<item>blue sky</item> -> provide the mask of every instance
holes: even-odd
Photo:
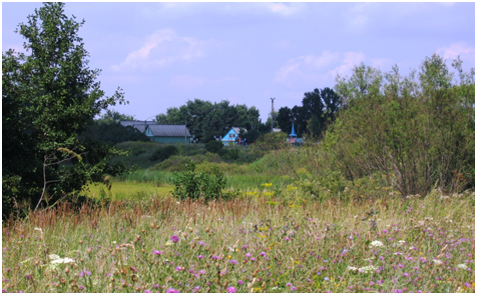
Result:
[[[65,11],[68,16],[75,15],[78,20],[85,19],[86,23],[78,32],[90,54],[90,68],[102,69],[99,79],[107,95],[111,95],[118,86],[124,90],[129,105],[112,107],[113,109],[143,120],[165,112],[170,107],[178,107],[195,98],[217,102],[228,99],[232,104],[244,104],[258,107],[263,122],[270,111],[270,98],[275,97],[275,110],[285,106],[300,105],[304,93],[317,88],[334,87],[337,74],[349,75],[353,66],[362,62],[388,72],[396,63],[405,75],[412,69],[417,69],[425,57],[437,52],[450,61],[460,55],[467,70],[475,66],[475,3],[296,3],[134,3],[106,2],[100,3],[68,2]],[[2,51],[12,48],[22,50],[23,38],[13,32],[20,22],[26,22],[27,18],[41,3],[4,3],[2,5]]]

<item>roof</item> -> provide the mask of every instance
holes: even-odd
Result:
[[[136,127],[136,125],[149,125],[158,124],[154,121],[120,121],[120,124],[123,126],[132,126]]]
[[[245,130],[243,131],[246,132],[248,131],[244,128],[238,127],[232,127],[233,130],[238,134],[239,134],[241,129]]]
[[[156,125],[150,125],[148,126],[153,135],[153,136],[168,137],[185,137],[185,136],[189,137],[191,136],[188,130],[185,125],[160,125],[154,124]]]

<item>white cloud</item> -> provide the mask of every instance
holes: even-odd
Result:
[[[442,55],[445,59],[449,59],[451,60],[456,59],[459,55],[462,58],[466,57],[470,54],[474,56],[475,48],[467,46],[465,42],[458,42],[460,43],[455,43],[445,47],[438,48],[436,52],[440,55]]]
[[[319,79],[326,80],[334,80],[337,74],[343,75],[351,73],[352,68],[365,60],[365,55],[361,52],[332,52],[328,50],[325,50],[318,56],[311,54],[293,59],[289,60],[287,64],[279,69],[275,74],[275,82],[284,83],[290,85],[294,80],[299,79],[315,80]],[[378,59],[376,62],[380,62]]]
[[[192,59],[201,57],[205,55],[205,47],[211,42],[195,39],[197,38],[179,36],[173,29],[164,29],[156,31],[150,35],[140,48],[128,54],[124,61],[123,61],[118,65],[113,65],[112,69],[116,71],[142,69],[162,67],[175,62],[182,61],[187,61]]]
[[[298,13],[303,10],[305,4],[301,3],[287,3],[289,4],[281,3],[267,3],[265,4],[269,11],[278,14],[285,16],[293,15],[294,14]]]

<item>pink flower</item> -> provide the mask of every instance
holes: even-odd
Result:
[[[179,237],[177,235],[173,235],[171,238],[171,241],[175,243],[177,243],[179,241]]]
[[[228,293],[234,293],[238,290],[234,287],[228,287],[227,290]]]

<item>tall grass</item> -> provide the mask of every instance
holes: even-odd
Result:
[[[2,268],[3,290],[7,292],[212,292],[451,292],[475,292],[475,194],[446,197],[435,191],[424,199],[411,197],[404,201],[386,198],[343,202],[336,200],[286,205],[279,201],[270,203],[267,198],[244,198],[227,201],[213,201],[208,203],[176,200],[172,198],[154,198],[135,202],[115,201],[105,207],[84,205],[76,212],[67,203],[52,209],[31,213],[27,219],[6,222],[2,226]]]

